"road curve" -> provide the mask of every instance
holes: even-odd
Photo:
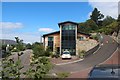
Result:
[[[116,50],[118,45],[116,41],[115,41],[110,37],[106,35],[103,35],[103,46],[101,46],[101,48],[94,54],[93,54],[86,58],[82,61],[74,63],[63,65],[55,65],[53,69],[52,68],[51,73],[62,72],[73,72],[80,71],[85,69],[96,65],[103,62],[109,58],[115,51]]]

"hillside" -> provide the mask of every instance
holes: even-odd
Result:
[[[0,44],[4,45],[8,44],[13,45],[17,43],[13,40],[5,39],[0,39]]]

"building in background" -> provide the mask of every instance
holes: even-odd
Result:
[[[58,23],[60,30],[60,31],[53,32],[48,34],[44,34],[43,37],[43,44],[45,48],[46,49],[49,45],[49,47],[54,53],[55,51],[59,53],[57,54],[62,54],[64,50],[65,52],[66,50],[70,52],[72,56],[73,55],[78,55],[78,48],[79,44],[78,46],[78,41],[81,41],[88,40],[90,36],[90,34],[88,34],[81,32],[77,31],[78,25],[78,23],[69,21],[64,22]]]

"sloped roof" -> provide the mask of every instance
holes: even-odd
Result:
[[[84,32],[78,31],[76,32],[82,34],[89,36],[90,36],[92,35]]]
[[[49,34],[44,34],[43,37],[50,35],[56,34],[61,32],[59,31],[54,31],[56,32],[47,33]]]
[[[63,24],[70,23],[77,25],[78,25],[78,23],[70,21],[66,21],[64,22],[58,23],[59,26]]]
[[[43,37],[50,35],[56,34],[61,32],[59,31],[55,31],[57,32],[47,33],[49,34],[44,34]],[[84,34],[84,35],[91,36],[91,35],[83,32],[77,31],[77,33]]]

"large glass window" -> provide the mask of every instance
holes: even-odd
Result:
[[[53,41],[53,37],[48,37],[48,47],[49,47],[52,52],[53,50],[53,45],[54,45]]]
[[[69,25],[64,25],[62,26],[62,30],[75,30],[75,25],[71,25],[73,24]]]
[[[62,42],[61,40],[62,44],[61,42],[62,46],[61,44],[62,50],[62,52],[65,50],[71,51],[69,52],[73,55],[75,55],[76,44],[75,33],[75,25],[69,24],[71,25],[63,25],[62,28]]]

